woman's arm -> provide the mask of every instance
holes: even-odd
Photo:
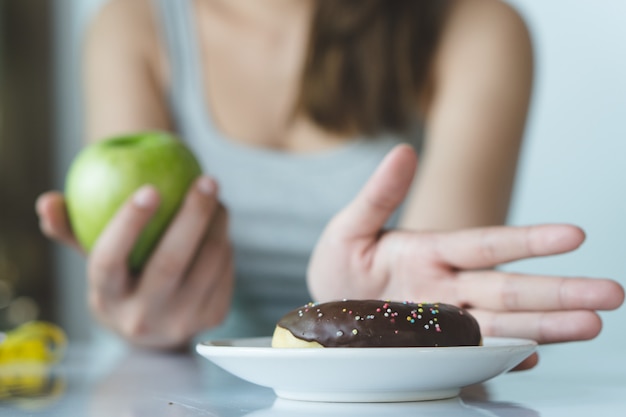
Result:
[[[228,231],[228,215],[218,198],[218,187],[213,179],[201,175],[192,185],[180,207],[140,274],[130,274],[127,261],[136,240],[159,206],[160,196],[155,188],[149,185],[142,186],[123,205],[99,237],[87,260],[88,299],[92,311],[100,322],[137,346],[164,349],[184,347],[199,331],[217,326],[228,312],[233,285],[233,260]],[[85,47],[86,113],[86,137],[92,141],[120,134],[159,129],[167,130],[170,124],[163,90],[163,73],[157,64],[156,35],[148,17],[152,11],[147,0],[112,0],[97,16],[89,33]],[[48,192],[38,198],[37,208],[43,232],[51,238],[81,250],[72,232],[63,195],[57,192]]]
[[[87,33],[83,50],[85,117],[85,137],[90,141],[125,133],[146,130],[169,130],[171,126],[165,90],[165,72],[155,24],[155,13],[148,0],[110,0],[96,16]]]
[[[499,226],[435,232],[400,230],[380,231],[407,193],[416,167],[416,156],[412,148],[406,145],[399,145],[389,153],[353,201],[331,220],[321,236],[310,261],[307,280],[313,298],[319,302],[346,298],[425,302],[440,301],[469,308],[478,320],[484,336],[520,337],[534,339],[541,343],[549,343],[592,339],[601,331],[602,323],[598,311],[617,309],[624,302],[624,288],[617,282],[609,279],[519,274],[492,270],[497,266],[512,261],[571,252],[583,243],[585,236],[583,230],[571,225],[543,225],[524,227]],[[531,358],[522,367],[534,366],[537,358]]]
[[[429,95],[426,99],[426,137],[424,151],[420,158],[417,176],[401,222],[402,227],[419,230],[445,230],[469,227],[501,224],[505,222],[532,88],[533,65],[532,50],[529,34],[523,21],[511,7],[497,0],[454,1],[444,26],[438,50],[435,56]]]
[[[603,327],[598,311],[618,308],[624,302],[624,289],[618,282],[606,279],[515,274],[492,269],[504,263],[540,256],[554,255],[574,250],[585,240],[583,231],[572,225],[546,225],[521,228],[505,227],[474,227],[504,223],[531,91],[532,68],[531,49],[527,31],[519,17],[503,3],[487,0],[460,0],[452,11],[436,62],[434,89],[427,111],[427,141],[423,161],[420,166],[411,147],[400,145],[389,153],[355,199],[329,222],[314,251],[309,265],[307,282],[313,298],[319,301],[346,298],[366,298],[421,301],[436,300],[470,308],[479,321],[484,335],[530,338],[545,343],[592,339]],[[414,193],[408,203],[401,229],[382,231],[388,219],[410,190]],[[537,357],[531,357],[521,367],[533,367]],[[417,172],[417,184],[411,184]]]

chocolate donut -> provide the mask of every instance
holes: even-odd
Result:
[[[425,347],[476,346],[482,343],[480,328],[475,318],[465,310],[452,305],[441,303],[423,303],[395,302],[376,300],[344,300],[317,304],[311,303],[294,310],[282,317],[276,326],[272,340],[272,347]]]

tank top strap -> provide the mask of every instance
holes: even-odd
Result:
[[[203,107],[202,94],[201,62],[199,54],[199,48],[197,36],[197,26],[193,16],[193,7],[192,0],[153,0],[159,21],[158,26],[161,32],[161,37],[165,47],[171,74],[170,97],[172,108],[184,113],[189,111],[196,112]]]

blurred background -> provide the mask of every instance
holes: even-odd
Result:
[[[536,52],[536,84],[510,220],[515,225],[550,222],[570,222],[582,226],[588,234],[587,242],[573,254],[521,262],[506,267],[515,271],[580,276],[612,277],[626,285],[626,151],[626,27],[623,23],[626,12],[626,2],[619,0],[601,0],[594,2],[583,0],[509,0],[525,17],[533,36]],[[84,262],[78,255],[46,241],[38,231],[33,206],[37,193],[50,188],[62,188],[65,172],[81,144],[80,47],[85,25],[105,0],[0,0],[0,327],[7,328],[34,317],[52,320],[61,324],[73,340],[100,337],[100,333],[90,320],[85,303]],[[568,345],[567,352],[589,356],[598,348],[613,343],[626,343],[626,308],[604,314],[605,330],[596,341]]]
[[[49,317],[55,314],[56,273],[51,247],[41,238],[33,208],[36,195],[54,184],[56,162],[52,152],[55,140],[54,85],[52,68],[54,45],[53,36],[52,3],[45,1],[20,1],[0,0],[0,328],[9,328],[36,317]]]

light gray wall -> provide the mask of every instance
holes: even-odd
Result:
[[[537,82],[511,218],[513,225],[549,222],[570,222],[581,226],[587,231],[587,242],[573,254],[522,262],[507,269],[579,276],[612,277],[626,285],[626,83],[626,27],[623,23],[626,15],[626,3],[621,0],[603,0],[591,2],[584,0],[511,0],[526,18],[534,37],[537,57]],[[605,327],[600,337],[593,342],[568,346],[566,352],[586,354],[590,349],[614,343],[626,343],[626,308],[617,311],[603,314]]]
[[[550,222],[571,222],[584,227],[588,235],[587,241],[581,249],[571,254],[517,263],[507,268],[526,272],[619,278],[626,286],[626,196],[626,56],[624,52],[626,4],[623,0],[510,0],[525,16],[533,34],[537,57],[537,83],[518,179],[510,222],[517,225]],[[59,16],[66,24],[59,38],[64,56],[60,80],[63,93],[63,108],[58,160],[58,177],[62,179],[69,160],[79,144],[79,109],[74,88],[77,76],[75,48],[86,18],[104,0],[59,0]],[[60,250],[61,288],[65,295],[60,302],[71,333],[83,334],[87,328],[84,311],[82,262],[75,256]],[[594,342],[568,345],[563,352],[575,354],[609,343],[626,343],[626,308],[603,315],[606,325],[603,334]]]

